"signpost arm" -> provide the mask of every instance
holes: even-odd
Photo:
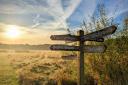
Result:
[[[79,44],[80,48],[79,56],[80,55],[78,59],[78,67],[79,65],[78,71],[79,69],[78,76],[78,85],[84,85],[84,40],[82,38],[84,35],[84,31],[80,30],[79,32],[80,38]]]

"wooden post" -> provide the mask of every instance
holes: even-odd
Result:
[[[84,40],[82,38],[84,35],[84,31],[80,30],[79,33],[80,39],[79,43],[80,49],[78,61],[78,68],[79,66],[78,71],[78,85],[84,85]]]

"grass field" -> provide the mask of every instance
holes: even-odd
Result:
[[[63,67],[64,63],[65,62],[60,59],[61,54],[58,51],[58,53],[43,51],[44,52],[37,51],[34,51],[30,52],[19,52],[21,53],[13,52],[1,52],[0,55],[0,85],[32,85],[36,85],[36,83],[40,85],[44,84],[46,82],[48,83],[49,80],[57,70]]]
[[[18,85],[18,81],[17,76],[15,72],[15,71],[10,64],[9,58],[8,58],[7,54],[3,53],[0,53],[0,85]]]
[[[76,85],[77,79],[77,75],[78,71],[77,59],[71,60],[64,60],[61,56],[70,55],[72,52],[69,53],[65,52],[42,51],[21,51],[11,52],[1,51],[0,54],[0,85]],[[126,38],[120,38],[122,39],[113,40],[109,40],[104,44],[108,45],[107,51],[105,53],[91,54],[87,54],[86,52],[85,63],[85,75],[87,83],[87,85],[128,85],[128,59],[127,55],[128,53],[127,49],[128,43],[124,39]]]

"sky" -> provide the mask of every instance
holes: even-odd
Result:
[[[45,44],[52,43],[52,42],[49,37],[54,34],[66,34],[67,32],[67,28],[69,28],[71,30],[76,30],[80,29],[79,27],[83,21],[84,20],[86,20],[87,23],[90,22],[90,17],[94,15],[95,14],[99,3],[103,3],[105,5],[107,13],[107,17],[109,18],[113,17],[116,22],[121,23],[124,15],[128,15],[128,0],[0,0],[0,41],[1,43],[16,44]],[[17,33],[20,33],[19,37],[15,38],[14,37],[10,37],[13,33],[7,36],[7,35],[4,34],[11,33],[7,30],[11,28],[16,28],[11,30],[19,29]]]

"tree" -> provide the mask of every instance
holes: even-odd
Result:
[[[123,36],[128,36],[128,19],[127,17],[124,21],[124,27],[123,32]]]

